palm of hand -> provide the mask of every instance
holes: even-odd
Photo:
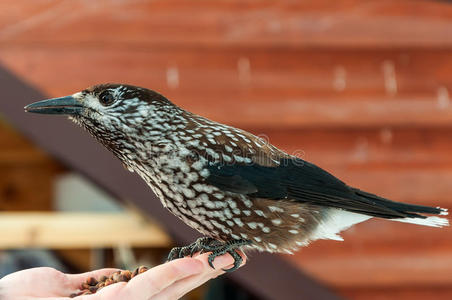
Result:
[[[16,272],[1,279],[0,292],[0,299],[3,299],[1,296],[6,295],[5,299],[38,299],[42,298],[49,299],[66,299],[74,291],[78,289],[83,281],[90,276],[100,276],[111,273],[116,271],[116,269],[104,269],[88,273],[72,275],[63,273],[52,268],[44,267],[40,267]]]
[[[207,262],[207,253],[193,258],[178,259],[155,267],[135,277],[127,283],[121,282],[105,287],[95,294],[77,297],[78,300],[117,300],[121,299],[140,300],[178,299],[188,292],[223,273],[222,269],[232,265],[234,261],[230,255],[224,255],[216,258],[214,263],[216,270],[212,269]],[[90,277],[98,278],[104,275],[108,276],[118,269],[104,269],[82,274],[65,274],[52,268],[43,267],[20,271],[4,277],[0,280],[0,299],[19,300],[33,300],[37,299],[56,300],[70,300],[68,296],[78,290],[82,283]]]
[[[71,290],[77,289],[77,283],[81,283],[77,280],[70,280],[70,276],[63,273],[52,268],[43,267],[20,271],[6,276],[2,279],[1,292],[0,290],[1,295],[7,295],[10,297],[19,297],[42,298],[68,296]]]

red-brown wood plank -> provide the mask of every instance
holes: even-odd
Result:
[[[245,129],[261,137],[289,153],[317,163],[331,169],[378,170],[391,170],[431,168],[446,169],[452,167],[452,138],[449,128],[411,128],[401,129],[388,127],[379,129],[346,129],[342,128],[328,129],[290,129],[246,127]]]
[[[314,259],[305,257],[301,257],[296,262],[303,270],[331,286],[336,287],[353,287],[353,288],[365,286],[391,286],[389,287],[412,285],[412,286],[421,285],[427,286],[431,285],[450,286],[452,282],[450,278],[450,271],[452,268],[452,257],[448,252],[440,253],[436,252],[421,254],[410,254],[409,252],[387,253],[379,255],[369,255],[361,256],[357,255],[334,258],[326,257]]]
[[[244,100],[262,102],[272,102],[292,100],[322,100],[327,101],[332,98],[359,100],[371,95],[386,100],[412,96],[437,98],[438,88],[452,89],[452,53],[447,50],[362,50],[338,51],[332,50],[251,50],[247,49],[231,50],[224,49],[196,50],[169,49],[165,50],[141,49],[132,48],[128,49],[89,47],[77,46],[68,48],[57,45],[50,47],[29,46],[24,47],[1,45],[0,61],[25,78],[37,84],[51,94],[67,93],[97,82],[128,82],[147,86],[169,95],[178,103],[190,103],[199,101],[203,103],[223,100],[236,101]],[[177,84],[170,84],[167,74],[172,71],[177,73]],[[389,87],[387,81],[396,80],[396,91]],[[393,70],[393,76],[386,73],[385,68]],[[62,73],[66,76],[55,76]],[[343,80],[343,85],[337,82]]]
[[[373,170],[359,170],[361,171],[343,169],[333,170],[329,169],[333,174],[352,186],[398,201],[410,202],[419,204],[423,203],[435,206],[445,206],[452,209],[451,189],[450,185],[452,178],[452,170],[430,169],[406,169],[396,170],[392,169],[379,171]]]
[[[41,151],[37,149],[28,141],[0,120],[0,211],[15,210],[50,210],[52,207],[53,182],[58,173],[61,172],[61,168],[46,155]]]
[[[227,51],[150,51],[52,48],[27,48],[5,47],[0,55],[0,61],[23,77],[53,96],[68,94],[98,82],[127,82],[152,88],[162,92],[177,104],[213,119],[242,127],[257,126],[292,128],[290,127],[327,127],[346,126],[350,127],[413,126],[450,126],[452,118],[452,105],[450,105],[449,92],[452,88],[452,56],[449,51],[436,50],[378,51],[276,51],[272,52],[258,51],[231,52]],[[388,61],[392,62],[397,89],[391,87],[384,69]],[[347,73],[343,89],[336,86],[338,65]],[[212,103],[228,103],[228,105],[212,105]]]
[[[357,225],[341,234],[345,241],[341,242],[333,241],[317,241],[297,252],[294,256],[284,255],[286,259],[292,261],[311,274],[332,286],[344,288],[377,287],[389,287],[421,285],[426,286],[432,285],[445,286],[450,286],[452,282],[450,271],[452,267],[452,256],[449,250],[452,246],[451,228],[430,228],[413,225],[381,220],[372,220]]]
[[[0,167],[11,167],[26,166],[43,167],[45,168],[51,166],[56,167],[56,165],[50,157],[34,146],[25,138],[18,133],[11,127],[9,126],[0,117]]]
[[[410,300],[423,300],[427,299],[444,300],[450,300],[452,293],[452,286],[439,286],[435,285],[429,286],[418,286],[390,287],[368,288],[352,288],[336,289],[336,291],[347,299],[362,300],[384,300],[395,299],[399,300],[403,299]]]
[[[445,2],[439,1],[336,1],[282,1],[274,2],[250,0],[220,1],[210,1],[206,0],[188,1],[175,0],[169,1],[46,1],[20,2],[10,0],[0,2],[0,43],[53,43],[76,44],[80,42],[107,46],[113,43],[127,45],[149,45],[155,47],[189,45],[193,47],[213,46],[298,47],[400,47],[414,46],[447,47],[452,46],[451,30],[452,26],[452,7]]]
[[[0,211],[12,211],[33,210],[38,211],[51,210],[53,206],[52,200],[53,194],[53,184],[59,170],[53,163],[49,165],[28,165],[16,166],[10,165],[8,166],[0,165]]]

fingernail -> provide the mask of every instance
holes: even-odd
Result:
[[[223,255],[215,258],[213,264],[216,270],[222,269],[234,263],[234,261],[232,257],[229,254],[225,254]]]

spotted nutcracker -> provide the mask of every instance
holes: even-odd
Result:
[[[439,227],[448,225],[448,219],[422,214],[447,215],[447,209],[394,202],[349,186],[329,173],[313,164],[286,153],[254,135],[245,131],[209,120],[180,108],[155,91],[124,84],[100,84],[66,97],[41,101],[24,107],[27,112],[69,115],[70,119],[84,128],[95,138],[118,157],[129,171],[138,173],[151,188],[165,207],[187,224],[206,236],[188,246],[171,249],[169,260],[199,252],[212,252],[209,257],[210,265],[216,256],[228,253],[234,257],[235,263],[229,271],[237,269],[242,260],[236,249],[256,249],[260,251],[291,253],[315,240],[322,239],[342,240],[338,233],[357,223],[376,217],[396,221]]]

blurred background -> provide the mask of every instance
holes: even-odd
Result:
[[[452,89],[452,2],[425,0],[360,1],[154,0],[70,0],[1,0],[0,5],[0,67],[6,75],[0,75],[0,268],[0,276],[20,269],[44,265],[70,272],[81,272],[105,266],[132,268],[140,264],[153,265],[160,263],[174,243],[180,244],[173,223],[165,222],[156,199],[148,202],[117,192],[112,178],[92,175],[103,168],[83,163],[93,158],[85,152],[85,143],[74,144],[82,159],[73,159],[57,149],[74,140],[71,136],[56,136],[35,128],[45,121],[51,130],[56,119],[39,119],[22,113],[23,103],[15,100],[26,87],[48,97],[68,95],[94,84],[106,82],[130,83],[159,91],[175,103],[195,113],[268,137],[270,142],[289,152],[315,163],[352,185],[398,201],[452,208],[452,106],[450,98]],[[291,256],[283,255],[277,257],[345,299],[452,299],[452,230],[431,228],[399,223],[373,220],[356,226],[342,234],[345,242],[319,241]],[[256,287],[222,278],[189,294],[186,299],[264,299],[265,295],[255,293]],[[127,182],[139,182],[138,178],[125,173],[116,173]],[[272,268],[267,276],[285,276]],[[12,77],[23,85],[8,84]],[[111,156],[99,148],[100,155]]]

